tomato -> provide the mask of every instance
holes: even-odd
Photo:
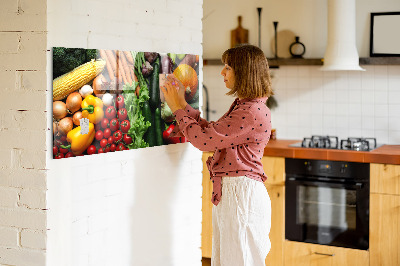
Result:
[[[67,152],[69,153],[65,154],[65,158],[74,157],[73,153],[71,152]]]
[[[104,153],[104,148],[100,148],[98,151],[98,154]]]
[[[67,149],[60,147],[59,148],[59,152],[63,154],[64,154],[68,153],[68,149]]]
[[[109,127],[109,120],[107,118],[103,118],[101,121],[101,126],[104,130],[105,129]]]
[[[95,139],[99,141],[103,138],[103,133],[100,129],[99,131],[96,131],[95,135]]]
[[[117,118],[115,118],[111,120],[110,123],[110,127],[111,131],[115,131],[119,129],[119,122]]]
[[[105,146],[107,147],[103,148],[105,153],[110,152],[110,147],[109,146]]]
[[[107,146],[108,142],[107,143],[107,139],[103,138],[100,142],[100,146],[103,148]]]
[[[55,159],[59,159],[64,158],[64,154],[62,153],[58,153],[55,157]]]
[[[115,152],[117,147],[118,146],[114,143],[110,145],[110,150],[111,152]]]
[[[183,143],[187,141],[186,138],[187,137],[169,137],[167,140],[168,143],[171,144]]]
[[[120,130],[116,130],[118,131],[115,131],[113,135],[114,141],[116,143],[118,143],[123,137],[122,132]]]
[[[57,146],[53,146],[53,155],[57,155],[58,151],[58,147]]]
[[[127,149],[123,143],[119,143],[117,147],[117,151],[127,150],[125,149]]]
[[[127,110],[124,108],[120,109],[118,111],[118,117],[119,121],[121,121],[126,120],[127,116]]]
[[[131,144],[132,142],[132,137],[127,134],[124,134],[123,139],[124,143],[127,145]]]
[[[113,136],[111,136],[107,139],[107,143],[111,145],[112,143],[113,145],[114,141]]]
[[[104,138],[107,138],[111,136],[112,134],[111,129],[110,128],[106,128],[103,133]]]
[[[130,124],[129,120],[123,120],[120,124],[121,131],[124,133],[127,133],[128,132],[130,128]]]
[[[121,109],[124,108],[125,104],[124,103],[124,97],[122,95],[118,95],[118,97],[117,97],[115,102],[116,106],[117,109]]]
[[[108,106],[106,109],[105,114],[106,118],[110,120],[116,117],[116,108],[115,110],[114,106]]]
[[[87,149],[87,154],[89,155],[97,153],[96,152],[96,147],[94,145],[90,145]]]

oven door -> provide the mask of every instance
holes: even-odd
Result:
[[[285,231],[286,239],[296,241],[360,249],[367,250],[369,246],[369,186],[367,182],[363,183],[356,183],[324,181],[316,179],[312,181],[308,178],[291,177],[287,176],[286,180],[285,227]]]

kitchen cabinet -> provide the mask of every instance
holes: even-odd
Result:
[[[283,265],[283,261],[284,225],[284,182],[285,178],[284,173],[284,157],[263,157],[262,162],[265,172],[268,177],[265,183],[267,190],[271,200],[272,210],[272,216],[270,238],[272,246],[270,251],[266,259],[266,265]],[[202,257],[210,258],[212,254],[212,205],[211,201],[212,189],[212,184],[210,181],[210,176],[206,164],[208,157],[212,156],[213,152],[204,152],[202,157],[203,163],[203,182],[202,205]]]
[[[370,175],[371,183],[370,206],[370,266],[381,265],[400,265],[400,244],[399,240],[400,236],[400,165],[380,164],[370,164],[371,173]]]
[[[358,266],[362,266],[369,265],[369,255],[368,251],[353,249],[338,247],[321,245],[290,241],[286,240],[284,244],[284,253],[285,251],[284,262],[284,266],[314,266],[318,265],[329,266],[345,265]]]

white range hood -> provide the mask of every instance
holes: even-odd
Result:
[[[362,71],[366,71],[359,66],[359,57],[356,46],[356,21],[355,17],[356,13],[355,5],[355,0],[328,0],[328,40],[327,47],[325,52],[323,65],[319,70],[328,71],[353,70]]]

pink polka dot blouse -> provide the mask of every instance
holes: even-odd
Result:
[[[224,176],[245,176],[263,182],[267,179],[261,161],[266,146],[270,138],[271,122],[270,110],[266,105],[267,96],[263,98],[249,99],[242,99],[236,98],[228,111],[216,122],[210,122],[200,117],[200,111],[192,108],[188,103],[185,109],[178,109],[173,113],[178,123],[179,129],[191,144],[202,151],[214,151],[214,155],[208,158],[207,165],[213,185],[212,203],[217,206],[220,201],[222,195],[221,181]]]

